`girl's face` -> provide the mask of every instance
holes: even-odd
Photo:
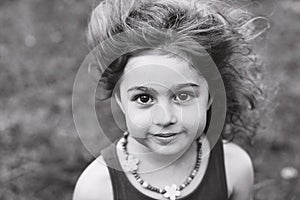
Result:
[[[208,96],[208,86],[206,80],[187,62],[179,58],[161,55],[144,55],[129,59],[120,82],[119,91],[119,95],[114,95],[125,116],[127,128],[131,136],[138,142],[150,150],[163,155],[168,155],[180,153],[187,149],[196,138],[203,132],[206,122],[206,117],[207,111],[210,105]]]

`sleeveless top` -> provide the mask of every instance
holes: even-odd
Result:
[[[179,200],[228,200],[228,193],[225,170],[224,161],[223,145],[222,140],[218,140],[218,141],[211,151],[209,159],[207,168],[202,180],[196,189],[187,195],[183,197],[178,197]],[[111,166],[114,168],[108,167],[110,178],[112,183],[113,193],[114,200],[156,200],[145,195],[135,188],[130,182],[126,176],[123,171],[117,170],[115,169],[122,169],[118,159],[115,145],[111,145],[101,152],[101,153],[107,166]],[[163,195],[161,199],[164,199]]]

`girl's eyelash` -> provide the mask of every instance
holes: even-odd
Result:
[[[194,93],[196,92],[186,91],[179,91],[181,92],[173,93],[173,97],[172,98],[176,101],[188,101],[192,98],[198,95]],[[154,97],[152,95],[145,93],[140,93],[142,94],[137,94],[132,97],[131,100],[132,101],[138,101],[138,103],[143,104],[149,104],[154,101]],[[144,103],[139,100],[139,98],[144,97],[142,96],[147,97],[152,101],[150,102],[144,102]],[[182,100],[178,99],[180,94],[185,94],[187,95],[187,99]]]
[[[178,92],[174,94],[174,98],[175,97],[181,94],[186,94],[192,97],[196,96],[197,95],[193,92],[187,91],[181,91],[183,92]]]
[[[130,100],[133,101],[139,104],[144,105],[151,105],[153,103],[154,99],[151,95],[144,93],[140,94],[134,95],[132,99]],[[144,101],[140,98],[142,97],[146,97],[146,102],[142,102]],[[147,99],[148,97],[148,101]]]
[[[181,92],[179,92],[179,94],[183,93],[193,96],[195,96],[195,92],[185,91]]]
[[[143,94],[138,94],[134,95],[131,99],[132,101],[136,101],[139,97],[144,96],[149,96],[152,100],[153,98],[151,95],[142,93]]]
[[[193,98],[197,96],[198,95],[193,92],[187,91],[180,91],[182,92],[175,93],[173,98],[175,102],[179,103],[183,103],[188,102]],[[181,97],[179,96],[183,94],[184,95],[186,96],[181,96]]]

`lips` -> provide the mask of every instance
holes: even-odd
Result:
[[[176,135],[179,133],[158,133],[153,135],[156,137],[171,137]]]
[[[159,144],[166,145],[170,143],[174,140],[179,136],[180,132],[169,132],[167,133],[159,133],[153,134],[153,136],[157,143],[158,142]]]

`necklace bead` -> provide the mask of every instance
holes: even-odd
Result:
[[[128,153],[127,148],[129,132],[125,132],[123,136],[120,140],[122,147],[123,152],[125,155],[125,160],[123,163],[123,167],[125,164],[127,170],[126,171],[130,172],[143,188],[147,189],[154,192],[161,194],[166,198],[170,199],[171,200],[175,200],[177,196],[178,196],[182,195],[180,191],[187,187],[192,181],[199,170],[201,164],[202,150],[202,144],[200,140],[198,140],[197,145],[197,159],[194,168],[189,175],[184,183],[179,186],[172,184],[171,186],[167,186],[163,189],[158,188],[151,185],[147,182],[142,179],[138,173],[137,174],[138,168],[139,160],[133,156]]]

